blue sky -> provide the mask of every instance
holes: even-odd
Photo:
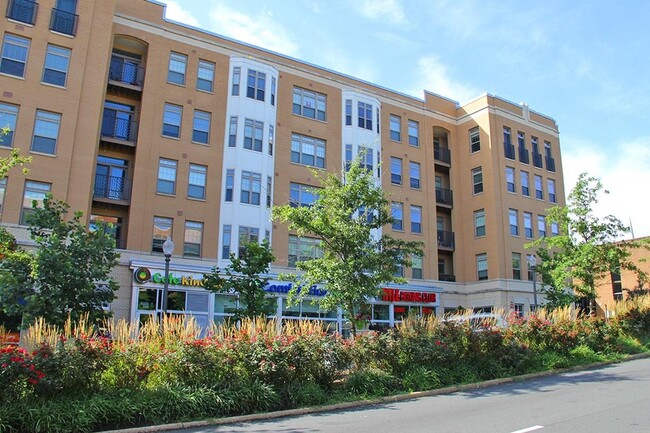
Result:
[[[525,102],[534,110],[554,118],[558,122],[567,195],[581,172],[600,178],[609,193],[595,207],[600,215],[612,214],[626,224],[631,223],[636,237],[650,236],[650,54],[650,1],[595,0],[530,2],[518,0],[313,0],[160,0],[167,5],[167,18],[281,53],[421,98],[425,89],[463,103],[486,92],[518,103]]]

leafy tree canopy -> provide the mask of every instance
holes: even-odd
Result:
[[[0,157],[0,180],[1,180],[7,177],[9,171],[14,167],[19,166],[23,166],[26,164],[31,162],[31,157],[25,157],[20,155],[20,150],[14,147],[8,157]],[[23,167],[23,172],[27,174],[27,169]]]

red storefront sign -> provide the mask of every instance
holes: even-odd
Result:
[[[397,289],[384,288],[383,291],[382,300],[389,302],[401,302],[424,303],[435,303],[437,298],[436,293],[422,292],[409,291]]]

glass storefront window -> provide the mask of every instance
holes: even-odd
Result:
[[[157,289],[140,289],[138,299],[138,310],[148,310],[152,311],[156,309],[156,299]]]
[[[378,304],[374,304],[376,305],[373,305],[373,309],[372,320],[375,321],[389,321],[389,305]]]
[[[186,292],[184,291],[172,291],[170,290],[168,294],[167,307],[167,311],[181,311],[185,310]]]
[[[233,314],[237,311],[237,299],[235,295],[219,294],[215,294],[215,308],[214,310],[215,314],[224,314],[228,315]]]

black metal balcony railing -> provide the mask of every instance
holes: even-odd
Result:
[[[436,188],[436,203],[446,205],[453,206],[453,191],[449,189],[443,188]]]
[[[528,149],[523,148],[519,147],[521,148],[518,148],[520,162],[524,163],[529,164],[530,160]]]
[[[555,172],[555,163],[554,158],[546,156],[546,167],[548,171]]]
[[[450,164],[451,160],[450,151],[449,149],[438,146],[434,146],[434,159],[445,163]]]
[[[543,167],[543,163],[542,161],[543,159],[541,154],[539,153],[533,153],[533,165],[536,167],[541,168]]]
[[[504,147],[505,157],[509,159],[515,159],[515,148],[513,144],[509,143],[504,143]]]
[[[112,56],[109,71],[109,80],[123,83],[135,86],[142,87],[143,83],[144,69],[132,62],[127,62],[124,58],[117,56]]]
[[[137,123],[131,119],[128,118],[118,117],[117,113],[113,111],[104,111],[101,133],[102,137],[114,138],[117,139],[135,143],[137,138]]]
[[[455,249],[455,236],[454,232],[446,231],[437,231],[437,240],[439,248],[451,249]]]
[[[129,201],[131,193],[131,180],[126,178],[96,174],[95,179],[94,194],[94,198],[99,198],[123,201]]]
[[[29,24],[34,24],[39,4],[31,0],[9,0],[6,13],[7,18]]]
[[[440,281],[455,282],[456,280],[455,275],[453,274],[449,274],[439,273],[439,279]]]
[[[53,7],[50,22],[50,30],[69,35],[74,36],[76,35],[77,26],[78,22],[78,15],[58,9],[54,8]]]

